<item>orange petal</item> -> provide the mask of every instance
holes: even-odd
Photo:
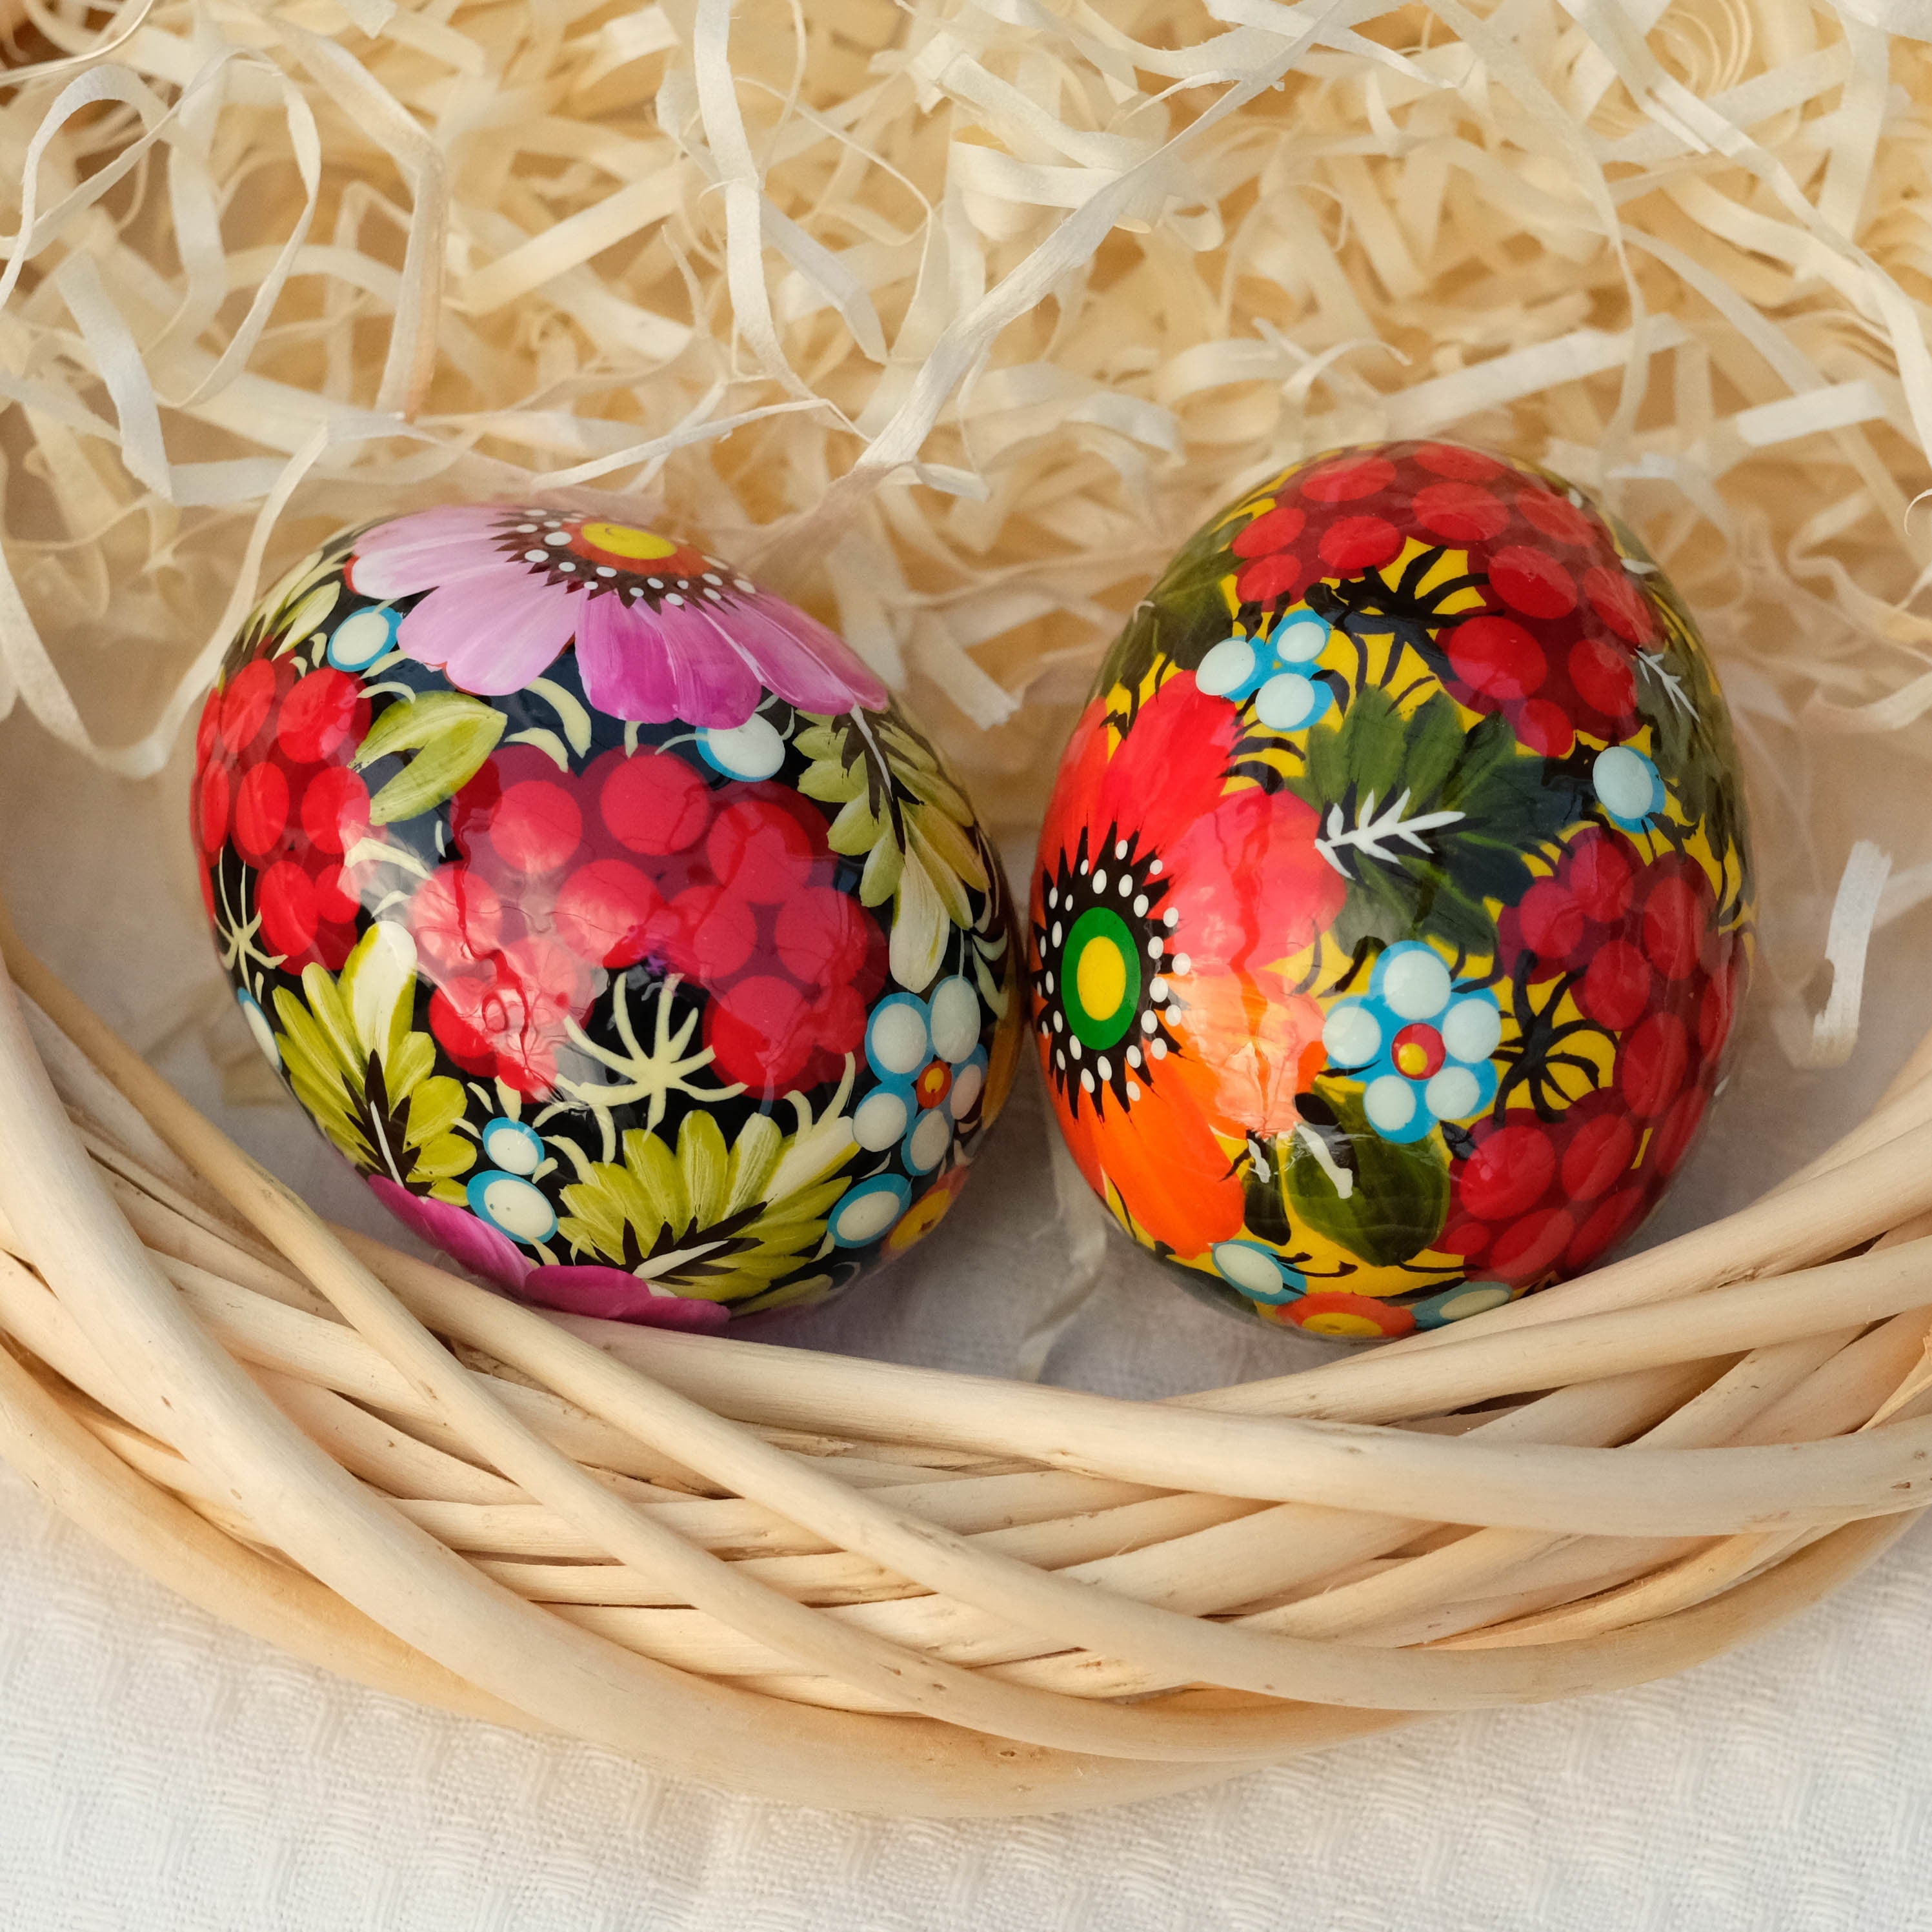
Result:
[[[1138,1240],[1163,1244],[1180,1256],[1192,1258],[1239,1231],[1244,1212],[1242,1187],[1174,1057],[1158,1070],[1159,1085],[1143,1085],[1141,1098],[1124,1109],[1110,1099],[1102,1116],[1084,1095],[1077,1117],[1055,1091],[1055,1112],[1070,1150],[1090,1186],[1106,1198],[1111,1187]]]

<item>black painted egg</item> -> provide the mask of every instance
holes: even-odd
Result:
[[[442,506],[342,534],[296,567],[258,606],[233,644],[200,720],[191,811],[206,906],[222,958],[256,1041],[317,1125],[404,1222],[470,1269],[532,1301],[580,1312],[690,1328],[823,1296],[930,1232],[950,1208],[1012,1078],[1021,1022],[1012,916],[998,866],[968,802],[928,742],[842,640],[694,546],[644,526],[528,507]]]

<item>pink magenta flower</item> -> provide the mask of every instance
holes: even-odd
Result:
[[[728,1324],[729,1314],[722,1304],[700,1299],[655,1294],[646,1282],[622,1269],[599,1264],[535,1266],[514,1243],[475,1214],[430,1196],[413,1194],[386,1176],[368,1176],[368,1185],[387,1208],[422,1239],[447,1254],[466,1269],[537,1306],[640,1324],[697,1331],[718,1330]]]
[[[387,1208],[422,1239],[450,1256],[465,1268],[508,1289],[518,1289],[531,1269],[532,1263],[508,1238],[472,1214],[430,1196],[412,1193],[385,1175],[368,1176],[368,1185]]]
[[[400,620],[395,641],[407,656],[442,671],[455,687],[481,696],[504,696],[543,674],[574,639],[584,693],[595,707],[628,721],[730,729],[746,722],[766,689],[802,710],[826,714],[886,706],[886,688],[842,640],[814,620],[691,546],[643,527],[513,506],[465,505],[438,507],[381,524],[357,538],[346,575],[358,593],[387,601],[426,592]]]

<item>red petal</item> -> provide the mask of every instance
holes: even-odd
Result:
[[[1141,851],[1165,853],[1219,804],[1228,758],[1239,732],[1238,714],[1226,699],[1202,694],[1191,674],[1173,676],[1142,706],[1106,768],[1088,822],[1096,837],[1117,825],[1123,834],[1139,829]]]

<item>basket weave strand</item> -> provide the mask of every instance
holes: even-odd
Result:
[[[1524,1304],[1305,1374],[1152,1405],[536,1312],[320,1219],[200,1116],[8,935],[0,1022],[0,1449],[57,1502],[152,1574],[249,1630],[369,1684],[474,1715],[585,1737],[665,1768],[750,1790],[869,1810],[952,1815],[1069,1808],[1172,1790],[1430,1712],[1582,1694],[1655,1678],[1741,1642],[1832,1589],[1901,1532],[1932,1492],[1932,1421],[1918,1420],[1932,1301],[1932,1137],[1922,1050],[1868,1120],[1804,1177],[1744,1212]]]

